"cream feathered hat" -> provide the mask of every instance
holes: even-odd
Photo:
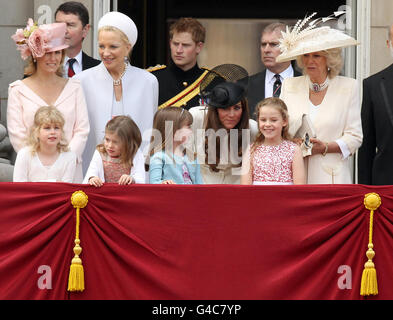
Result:
[[[279,47],[282,53],[276,58],[276,62],[283,62],[293,60],[304,54],[326,50],[335,48],[346,47],[360,44],[355,39],[341,31],[327,26],[315,27],[318,25],[345,13],[344,11],[338,11],[328,17],[311,20],[316,14],[316,12],[302,20],[298,20],[298,21],[291,31],[287,26],[286,32],[282,32],[282,36]]]
[[[100,19],[98,25],[98,29],[102,28],[100,27],[110,26],[114,27],[122,31],[127,37],[133,48],[137,40],[138,34],[137,28],[133,20],[126,15],[122,13],[118,12],[108,12]]]

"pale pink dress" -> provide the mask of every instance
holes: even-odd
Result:
[[[82,87],[79,80],[73,79],[69,79],[53,106],[57,108],[62,114],[65,120],[64,128],[65,137],[69,144],[70,149],[77,155],[77,163],[76,174],[74,180],[75,183],[81,183],[83,179],[82,170],[82,156],[86,143],[90,127],[86,103]],[[49,105],[22,81],[18,80],[9,85],[8,95],[7,118],[7,123],[8,131],[12,146],[16,152],[25,146],[25,140],[34,121],[34,116],[38,108]]]

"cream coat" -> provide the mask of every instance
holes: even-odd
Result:
[[[113,79],[102,62],[97,66],[84,71],[75,76],[77,78],[81,80],[86,99],[90,122],[90,132],[83,157],[83,168],[85,173],[93,156],[96,146],[103,141],[106,123],[111,119],[111,113],[114,96]],[[141,132],[143,140],[142,147],[142,151],[147,146],[150,140],[153,120],[154,115],[157,110],[158,100],[158,82],[155,76],[145,70],[129,65],[122,79],[124,114],[129,116],[135,121]]]
[[[82,154],[84,150],[89,130],[89,121],[85,99],[81,85],[79,80],[73,79],[69,79],[54,105],[62,114],[65,120],[64,131],[70,148],[77,156],[78,165],[76,170],[75,183],[81,183],[83,179],[82,172]],[[7,124],[10,140],[17,153],[25,144],[25,140],[34,121],[34,116],[36,112],[40,107],[49,105],[19,79],[9,85],[8,95],[7,118]]]
[[[360,113],[359,91],[357,81],[347,77],[337,76],[331,80],[323,101],[319,107],[318,113],[313,124],[315,129],[317,138],[325,142],[330,142],[340,139],[346,144],[352,156],[360,146],[363,138]],[[352,183],[352,178],[350,162],[352,158],[343,159],[341,153],[329,153],[324,156],[320,154],[311,156],[306,158],[307,178],[307,183],[312,184],[347,184]],[[291,135],[295,134],[301,124],[301,118],[303,114],[308,114],[310,105],[309,94],[309,88],[307,78],[303,76],[301,77],[285,79],[283,83],[280,97],[287,104],[289,113],[289,131]]]
[[[222,165],[218,165],[219,172],[215,172],[211,171],[209,166],[205,162],[205,131],[204,131],[207,112],[207,107],[197,106],[199,107],[194,107],[189,110],[193,117],[193,122],[192,126],[193,132],[193,139],[189,142],[193,144],[192,148],[197,152],[198,160],[200,167],[202,177],[205,184],[240,184],[241,172],[241,167],[234,167],[230,164]],[[254,141],[258,131],[258,127],[256,121],[249,119],[249,125],[250,131],[249,133],[250,143]],[[221,147],[222,146],[228,145],[228,135],[225,135],[220,142]],[[246,144],[244,151],[250,145]],[[228,160],[230,157],[228,154]],[[241,162],[241,159],[237,160]]]

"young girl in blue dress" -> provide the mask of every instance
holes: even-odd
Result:
[[[151,184],[203,184],[200,172],[200,167],[194,154],[186,145],[192,133],[191,125],[193,121],[192,115],[186,110],[180,107],[166,107],[156,112],[153,122],[153,134],[151,139],[148,165],[149,169],[149,179]]]
[[[305,171],[303,159],[300,147],[296,143],[292,142],[288,132],[288,112],[287,107],[281,99],[277,98],[267,98],[257,104],[257,119],[259,132],[255,141],[246,152],[242,165],[242,171],[241,184],[252,184],[256,185],[273,184],[305,184]]]

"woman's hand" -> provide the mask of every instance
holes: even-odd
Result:
[[[90,185],[97,187],[101,187],[103,184],[102,180],[98,177],[96,176],[92,176],[94,177],[90,177],[88,181]]]
[[[173,180],[165,180],[160,183],[162,184],[175,184]]]
[[[312,155],[319,154],[323,154],[325,151],[326,147],[326,143],[320,140],[315,138],[311,138],[310,141],[312,143],[313,143],[312,151]]]
[[[126,185],[134,183],[134,180],[130,175],[124,174],[120,177],[118,184],[119,182],[119,185]]]
[[[293,142],[300,146],[303,142],[303,139],[301,138],[293,138]]]

